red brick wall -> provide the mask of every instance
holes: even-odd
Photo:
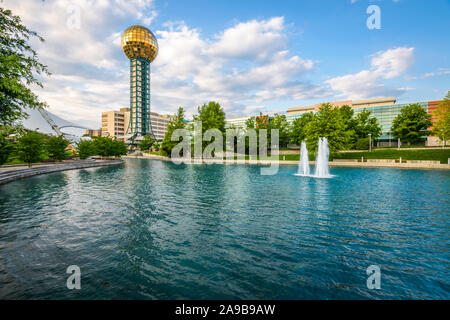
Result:
[[[438,121],[437,117],[434,115],[434,111],[436,110],[438,106],[443,100],[438,100],[440,101],[429,101],[428,104],[428,115],[429,113],[432,117],[432,121],[433,125]]]

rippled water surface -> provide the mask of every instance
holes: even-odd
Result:
[[[317,179],[295,176],[296,166],[282,166],[276,176],[260,176],[260,167],[239,165],[182,165],[148,160],[128,160],[123,166],[63,172],[34,177],[0,186],[0,298],[17,299],[39,298],[92,299],[129,298],[150,299],[351,299],[423,299],[450,298],[449,246],[450,224],[450,172],[418,170],[339,168],[331,169],[334,179]],[[81,291],[71,291],[66,288],[66,267],[77,264],[81,269]],[[380,265],[382,274],[381,290],[368,290],[366,269],[370,265]]]

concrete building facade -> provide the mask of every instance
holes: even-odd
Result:
[[[124,136],[128,128],[130,109],[128,108],[121,108],[119,111],[115,110],[112,111],[102,112],[102,125],[101,130],[102,136],[110,137],[114,137],[117,139]]]
[[[401,109],[413,103],[396,104],[396,99],[392,97],[386,97],[388,98],[383,98],[360,100],[350,100],[327,102],[336,107],[340,107],[347,105],[353,109],[356,114],[366,109],[371,111],[373,116],[377,118],[378,122],[382,129],[382,134],[380,137],[378,142],[380,146],[393,146],[397,145],[397,142],[390,132],[393,121],[401,111]],[[305,113],[318,111],[322,103],[311,106],[305,106],[288,108],[286,115],[287,120],[290,123]],[[423,108],[432,116],[433,124],[437,121],[434,112],[442,101],[424,101],[422,102],[412,102],[420,105]],[[233,126],[239,128],[246,128],[245,123],[249,117],[238,117],[227,119],[227,127]],[[429,146],[437,146],[443,144],[437,137],[429,136],[425,144]]]
[[[129,126],[130,120],[130,108],[122,108],[119,110],[108,111],[102,113],[102,119],[101,136],[107,136],[114,137],[117,139],[124,139],[124,136],[130,135],[130,130]],[[151,112],[150,117],[150,122],[153,132],[155,136],[156,140],[162,140],[164,136],[167,131],[167,127],[170,120],[170,115],[161,115],[155,112]]]
[[[101,128],[97,130],[86,129],[85,134],[91,136],[91,137],[102,136],[102,130]]]
[[[413,103],[418,104],[427,111],[427,113],[431,115],[433,123],[437,120],[434,114],[434,112],[441,101],[427,101],[397,104],[395,98],[390,97],[388,98],[384,98],[361,100],[353,101],[353,100],[329,102],[332,106],[339,107],[346,105],[350,106],[356,114],[365,109],[370,110],[373,116],[377,118],[382,130],[382,134],[379,139],[378,143],[382,146],[393,146],[398,144],[390,132],[393,120],[401,111],[401,109]],[[303,113],[310,112],[317,112],[322,104],[317,104],[312,106],[289,108],[287,112],[287,120],[291,123],[296,118],[300,117]],[[429,136],[425,144],[429,146],[439,146],[442,142],[437,137]]]
[[[151,112],[151,121],[150,121],[153,132],[155,136],[156,140],[163,140],[164,136],[167,131],[168,124],[170,120],[170,116],[168,115],[161,115],[157,113],[153,112]]]

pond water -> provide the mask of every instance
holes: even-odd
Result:
[[[318,179],[294,176],[297,166],[282,166],[276,176],[260,176],[260,167],[243,165],[177,165],[166,162],[133,159],[120,166],[70,171],[33,177],[0,186],[0,298],[7,299],[237,299],[450,299],[449,239],[450,221],[450,171],[387,169],[331,168],[332,179]],[[75,264],[81,268],[81,290],[68,290],[66,268]],[[367,269],[372,264],[381,268],[381,290],[367,289]]]

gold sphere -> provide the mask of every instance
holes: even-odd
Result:
[[[144,27],[139,25],[135,25],[130,27],[126,29],[122,36],[121,40],[121,44],[124,52],[129,59],[138,57],[147,59],[151,62],[155,59],[158,53],[158,44],[155,35],[148,29]]]

